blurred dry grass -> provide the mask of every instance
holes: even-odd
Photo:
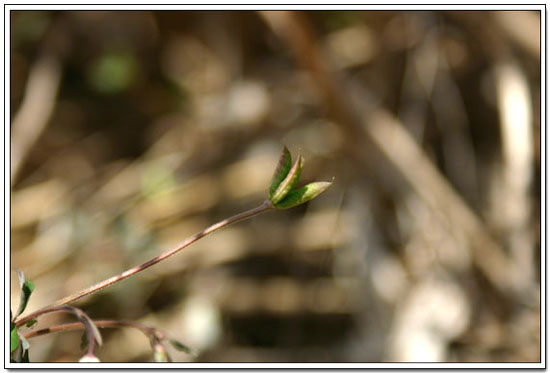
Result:
[[[254,12],[20,11],[11,13],[11,97],[12,129],[11,262],[37,285],[27,310],[37,308],[149,259],[212,223],[262,202],[282,144],[306,157],[304,181],[335,178],[333,188],[303,208],[265,214],[205,238],[168,261],[77,303],[92,317],[135,320],[159,328],[199,350],[197,358],[174,352],[174,361],[221,362],[286,362],[472,361],[540,362],[540,92],[539,12],[394,12],[378,11]],[[149,341],[133,330],[105,330],[101,361],[151,361]],[[32,339],[31,361],[76,361],[79,357],[80,332],[69,332]],[[41,327],[63,320],[53,314],[40,320]],[[12,275],[12,304],[17,304],[17,282]]]

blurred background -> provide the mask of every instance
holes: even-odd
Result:
[[[11,95],[11,266],[21,269],[36,286],[27,313],[145,261],[213,223],[262,203],[283,145],[306,159],[301,183],[336,178],[332,187],[312,202],[290,210],[268,212],[210,235],[166,261],[75,304],[95,319],[133,320],[160,329],[196,350],[196,357],[166,347],[174,361],[220,362],[540,362],[540,11],[314,11],[302,12],[195,11],[11,11],[10,91]],[[97,355],[104,362],[148,362],[153,356],[148,339],[134,329],[102,329],[104,344]],[[36,362],[66,362],[80,359],[81,330],[31,338],[30,360]],[[73,320],[70,316],[52,314],[42,317],[35,329]],[[17,308],[19,291],[16,276],[12,273],[12,309]]]

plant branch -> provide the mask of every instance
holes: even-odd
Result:
[[[47,313],[56,312],[68,312],[74,314],[79,321],[78,324],[81,324],[86,331],[86,335],[88,340],[88,355],[94,355],[94,351],[96,342],[100,345],[102,342],[101,336],[94,323],[86,313],[79,309],[75,307],[67,305],[59,305],[47,307],[35,312],[34,318]],[[17,324],[18,328],[24,321],[22,318]]]
[[[156,329],[143,325],[139,323],[130,321],[108,320],[95,320],[94,323],[98,328],[108,328],[131,327],[139,330],[149,337],[154,334],[159,338],[165,338],[164,333]],[[23,336],[27,339],[43,335],[64,331],[85,329],[85,325],[81,322],[73,322],[57,325],[56,325],[30,332]]]
[[[83,297],[105,288],[146,269],[160,262],[177,253],[188,246],[207,235],[231,224],[254,216],[273,208],[272,204],[268,199],[259,206],[216,223],[188,238],[175,247],[146,262],[119,274],[59,300],[43,308],[28,315],[17,322],[16,325],[20,326],[44,313],[49,312],[50,308],[73,302]]]

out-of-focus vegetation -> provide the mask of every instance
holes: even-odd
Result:
[[[309,12],[195,11],[11,11],[11,265],[20,269],[37,286],[26,310],[31,311],[149,259],[212,223],[252,207],[266,198],[269,182],[283,143],[307,160],[302,182],[336,179],[324,196],[295,209],[268,213],[213,234],[161,264],[74,304],[94,318],[133,320],[158,328],[199,351],[197,357],[169,351],[176,361],[219,362],[378,362],[383,361],[540,362],[540,13],[531,11],[456,12],[322,11]],[[150,342],[135,330],[105,329],[98,357],[103,361],[151,361]],[[70,331],[31,339],[30,361],[78,361],[81,332]],[[62,314],[40,317],[38,328],[68,320]],[[16,307],[19,291],[15,272],[12,276],[12,308]]]

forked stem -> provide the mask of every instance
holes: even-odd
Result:
[[[139,330],[148,336],[156,333],[163,337],[165,337],[163,333],[153,328],[145,326],[137,322],[116,320],[93,320],[94,324],[99,328],[108,328],[131,327]],[[85,325],[81,322],[74,322],[52,326],[42,329],[31,331],[23,336],[28,339],[35,337],[57,332],[84,329]]]
[[[44,313],[48,309],[73,302],[83,297],[105,288],[146,269],[162,261],[175,254],[205,236],[229,225],[236,222],[241,221],[259,214],[273,208],[272,204],[268,199],[259,206],[216,223],[188,238],[175,247],[153,258],[146,262],[110,278],[95,284],[85,289],[61,299],[41,309],[32,313],[17,321],[16,325],[20,326]]]

